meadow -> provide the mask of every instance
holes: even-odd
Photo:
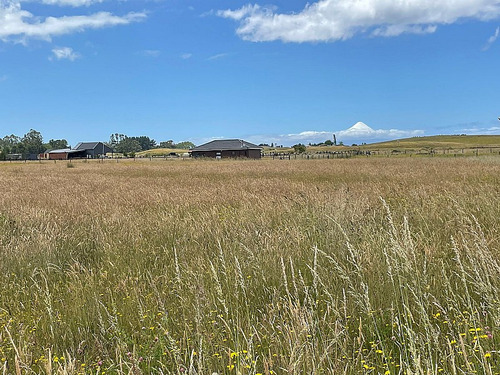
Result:
[[[223,160],[217,161],[161,160],[64,162],[0,163],[0,370],[5,374],[496,374],[500,374],[500,156],[486,156],[456,158],[368,158],[305,160]]]
[[[394,156],[399,155],[406,157],[412,155],[424,155],[428,156],[430,154],[452,156],[491,155],[491,154],[500,155],[500,135],[439,135],[435,136],[427,136],[407,138],[375,143],[355,145],[333,146],[320,145],[312,146],[307,146],[307,154],[328,153],[354,151],[370,152],[372,156],[379,155],[386,157],[388,155]],[[280,153],[293,153],[295,149],[288,147],[283,148],[263,147],[266,154],[275,152]]]

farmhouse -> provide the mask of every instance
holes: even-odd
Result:
[[[104,157],[108,153],[112,153],[113,149],[106,145],[102,142],[79,142],[73,150],[86,151],[83,157],[90,158],[97,158]]]
[[[261,147],[246,141],[237,139],[228,139],[224,140],[215,140],[194,148],[190,152],[192,157],[196,157],[223,158],[238,158],[243,157],[257,159],[261,158]]]

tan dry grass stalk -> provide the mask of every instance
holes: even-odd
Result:
[[[493,157],[470,158],[225,161],[108,161],[101,163],[73,161],[70,169],[63,163],[0,163],[0,329],[0,363],[4,374],[22,372],[64,374],[130,374],[147,373],[170,374],[281,374],[380,373],[385,374],[500,373],[500,299],[500,159]]]

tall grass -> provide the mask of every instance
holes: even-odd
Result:
[[[348,160],[145,162],[74,163],[70,169],[64,163],[0,164],[0,363],[3,373],[87,374],[181,374],[285,374],[320,373],[427,374],[500,374],[499,334],[500,320],[500,158],[478,158],[464,159],[352,159]]]

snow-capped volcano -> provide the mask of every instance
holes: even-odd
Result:
[[[344,142],[354,142],[358,143],[363,142],[369,142],[387,140],[413,136],[422,135],[424,131],[418,130],[409,130],[387,129],[374,129],[362,122],[358,122],[346,130],[342,130],[335,133],[338,139]]]
[[[372,133],[375,131],[363,122],[358,122],[346,130],[345,131],[346,134],[350,133],[361,134]]]

